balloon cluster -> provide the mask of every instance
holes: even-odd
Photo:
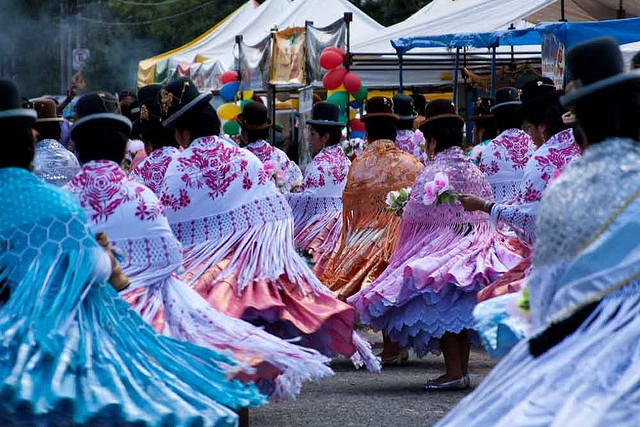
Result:
[[[351,138],[359,138],[364,139],[365,135],[365,126],[363,122],[361,120],[357,119],[353,119],[349,121],[349,127],[351,130],[350,134]]]
[[[345,61],[346,53],[340,48],[331,46],[324,49],[320,56],[320,65],[328,71],[323,78],[323,86],[328,92],[327,102],[335,104],[339,106],[341,110],[340,120],[347,123],[352,114],[347,114],[347,107],[349,106],[354,109],[360,108],[368,93],[367,88],[363,86],[360,77],[356,74],[347,70],[343,65]]]
[[[223,84],[219,92],[219,97],[226,102],[218,107],[217,113],[223,124],[222,131],[229,136],[234,136],[240,134],[240,127],[236,120],[238,115],[240,114],[245,104],[250,100],[253,95],[252,91],[239,92],[240,86],[237,71],[226,71],[221,76],[221,81]],[[235,102],[236,97],[243,99],[238,106]]]

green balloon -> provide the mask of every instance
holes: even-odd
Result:
[[[222,129],[224,133],[228,135],[233,136],[238,134],[240,130],[239,124],[237,122],[233,121],[229,121],[225,123],[224,124]]]
[[[348,92],[344,91],[340,91],[334,93],[327,98],[327,102],[330,103],[343,107],[347,105],[349,100],[349,96]]]
[[[363,84],[360,89],[352,95],[354,99],[362,102],[363,101],[366,99],[368,92],[368,90]]]
[[[245,100],[242,100],[240,104],[240,108],[242,112],[244,110],[244,106],[248,103],[252,101],[249,99]]]
[[[339,121],[343,123],[347,124],[349,120],[348,116],[345,114],[339,116]]]

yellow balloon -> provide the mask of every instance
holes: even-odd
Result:
[[[251,100],[254,94],[254,91],[245,91],[241,92],[238,92],[237,94],[237,98],[243,100]]]
[[[238,105],[231,103],[227,103],[220,106],[217,111],[219,118],[223,120],[231,120],[236,119],[237,115],[241,113],[240,107]]]
[[[348,115],[350,120],[355,119],[358,112],[358,110],[356,110],[349,108],[348,111],[349,111]]]
[[[332,90],[328,90],[327,93],[327,98],[329,98],[333,93],[340,92],[345,92],[346,90],[344,87],[344,85],[342,85],[337,88],[338,89]]]

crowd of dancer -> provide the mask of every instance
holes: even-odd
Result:
[[[636,213],[640,191],[640,72],[625,72],[619,47],[607,37],[575,46],[567,55],[571,83],[561,92],[549,78],[534,78],[520,88],[502,87],[493,98],[479,98],[472,114],[474,146],[463,148],[465,120],[449,100],[434,100],[422,106],[419,98],[402,95],[369,98],[363,117],[367,145],[359,152],[344,149],[344,128],[337,105],[316,102],[305,132],[313,160],[303,169],[268,141],[272,123],[263,103],[249,100],[236,120],[243,131],[236,141],[224,136],[209,93],[201,93],[188,77],[148,86],[125,98],[102,91],[81,95],[67,136],[55,101],[42,97],[25,105],[12,81],[0,81],[0,118],[6,150],[0,164],[0,331],[0,420],[16,424],[247,425],[247,408],[297,398],[305,381],[319,382],[332,374],[330,358],[341,355],[377,374],[384,365],[406,363],[410,350],[419,358],[430,352],[444,355],[445,373],[426,382],[426,390],[458,390],[470,388],[469,348],[482,345],[492,357],[503,358],[487,379],[442,421],[442,425],[568,425],[622,425],[633,421],[640,381],[636,368],[639,255]],[[377,357],[356,327],[366,327],[383,334],[383,351]]]

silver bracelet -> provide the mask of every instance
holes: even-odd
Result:
[[[483,211],[490,214],[490,212],[489,208],[492,202],[487,200],[486,200],[483,205]]]

